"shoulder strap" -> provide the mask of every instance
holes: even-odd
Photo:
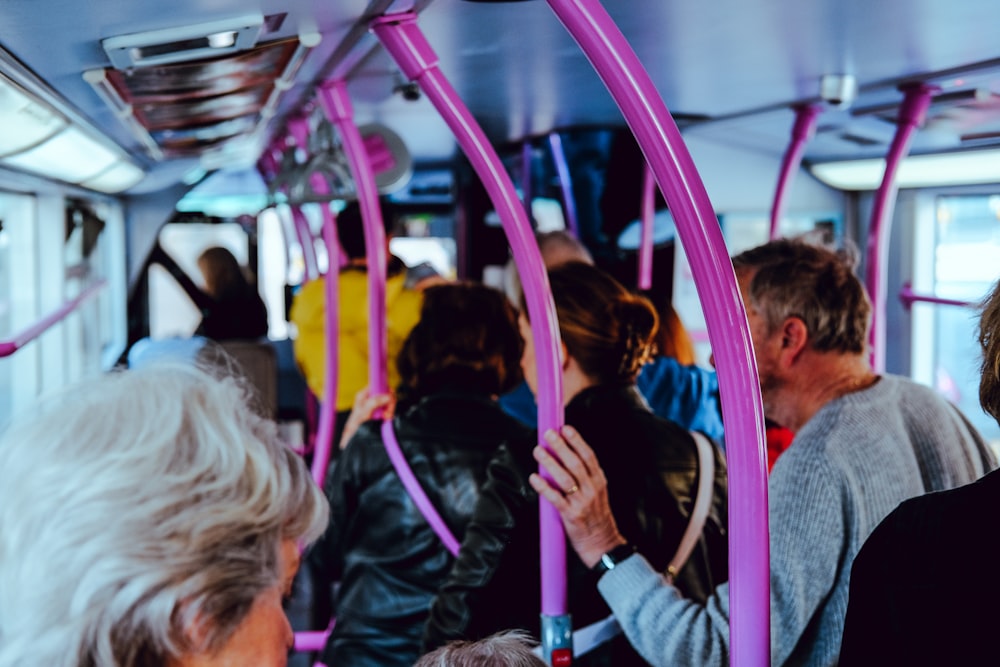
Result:
[[[701,535],[711,504],[715,471],[713,446],[704,435],[696,431],[689,431],[697,447],[699,469],[698,474],[699,481],[694,504],[688,525],[675,554],[666,570],[666,578],[668,583],[672,583],[675,576],[685,564],[698,541]]]
[[[392,464],[405,489],[421,513],[447,549],[453,556],[457,556],[460,546],[459,542],[452,533],[429,499],[406,460],[394,433],[391,419],[387,419],[382,422],[381,433],[385,449]]]

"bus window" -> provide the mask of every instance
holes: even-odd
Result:
[[[979,302],[997,279],[996,269],[1000,264],[1000,194],[938,196],[934,202],[933,241],[921,250],[919,244],[915,264],[914,278],[919,292],[950,299]],[[915,303],[913,307],[913,366],[916,379],[931,385],[961,409],[996,449],[1000,448],[1000,429],[995,421],[981,410],[978,393],[980,353],[976,336],[977,312],[970,308]]]
[[[34,197],[0,192],[0,339],[6,339],[30,325],[38,318],[36,213],[36,203]],[[39,358],[38,345],[30,344],[10,357],[0,359],[0,424],[6,423],[10,416],[31,403],[39,391]]]

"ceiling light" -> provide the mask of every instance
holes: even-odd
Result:
[[[5,164],[21,169],[38,173],[60,180],[73,183],[80,183],[96,176],[110,167],[118,160],[118,154],[93,139],[77,127],[70,126],[51,139],[35,147],[4,159]]]
[[[1000,183],[1000,148],[942,154],[908,156],[901,161],[896,176],[896,182],[899,188],[910,188],[991,183]],[[882,182],[886,161],[881,158],[830,162],[810,165],[809,169],[815,177],[824,183],[839,190],[876,190]]]
[[[17,153],[40,143],[51,137],[65,127],[68,121],[59,114],[37,102],[4,77],[0,76],[0,117],[3,121],[4,132],[0,133],[0,157]]]

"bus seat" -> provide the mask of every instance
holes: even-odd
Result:
[[[256,404],[263,416],[269,419],[275,419],[277,415],[278,401],[278,370],[277,353],[267,340],[228,340],[205,345],[198,354],[198,362],[223,369],[228,373],[240,377],[246,381],[248,387],[254,392]]]

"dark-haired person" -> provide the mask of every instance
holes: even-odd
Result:
[[[461,539],[485,478],[487,463],[501,442],[518,442],[520,447],[530,449],[531,432],[500,410],[495,397],[520,380],[519,362],[521,345],[513,309],[501,292],[480,285],[457,283],[427,288],[420,317],[397,357],[400,379],[392,425],[406,460],[430,500],[457,539]],[[327,489],[331,507],[331,526],[308,558],[320,590],[327,590],[326,581],[340,580],[336,603],[336,623],[323,656],[327,665],[410,667],[419,655],[421,633],[430,603],[454,560],[407,493],[385,451],[379,420],[362,424],[342,452]]]
[[[686,528],[701,473],[695,441],[687,430],[654,415],[635,387],[636,374],[651,355],[658,316],[649,301],[628,291],[608,274],[586,263],[570,262],[548,272],[562,339],[565,421],[589,438],[607,472],[613,506],[631,543],[649,554],[662,572],[670,565]],[[433,605],[425,639],[425,650],[453,639],[477,639],[508,627],[538,631],[539,552],[538,501],[527,480],[537,466],[530,447],[504,446],[490,464],[489,475],[454,568]],[[725,464],[718,449],[704,441],[714,462],[713,476],[706,479],[712,492],[708,518],[689,558],[676,574],[677,585],[695,599],[703,600],[728,574],[726,527],[727,517]],[[569,608],[577,627],[608,617],[609,611],[595,588],[600,573],[571,556],[568,565]],[[591,656],[620,666],[644,664],[621,637]],[[520,325],[525,344],[522,366],[531,390],[538,391],[536,366],[530,326],[522,310]]]
[[[358,203],[352,202],[337,217],[337,227],[340,246],[348,260],[339,275],[339,336],[335,442],[339,442],[341,430],[351,410],[356,394],[368,384],[369,334],[368,278],[363,218]],[[295,356],[311,391],[321,400],[325,395],[326,334],[325,278],[321,277],[304,284],[294,298],[290,312],[290,320],[296,327],[297,332],[294,343]],[[385,288],[387,335],[387,361],[388,387],[394,387],[400,381],[395,361],[406,337],[417,322],[420,313],[421,293],[407,286],[406,267],[399,258],[389,255]],[[380,203],[387,240],[396,226],[398,216],[395,207],[383,199]]]
[[[840,663],[844,667],[896,664],[910,666],[995,664],[1000,657],[995,634],[1000,616],[995,603],[1000,596],[1000,582],[996,571],[1000,556],[1000,532],[992,522],[993,511],[1000,507],[1000,472],[992,472],[976,482],[957,489],[929,494],[902,503],[873,531],[854,561]],[[986,412],[1000,421],[1000,283],[996,283],[982,310],[978,336],[982,351],[980,402]]]
[[[264,337],[268,331],[268,317],[266,307],[254,284],[247,280],[244,270],[229,250],[222,247],[212,247],[205,250],[198,258],[197,263],[205,281],[205,291],[211,299],[211,305],[203,310],[203,317],[194,334],[215,340],[252,339]]]
[[[851,562],[876,525],[904,499],[968,483],[996,467],[995,456],[965,417],[931,389],[894,375],[873,373],[865,356],[871,304],[850,267],[834,252],[786,239],[751,249],[733,259],[746,307],[760,379],[765,414],[796,432],[792,445],[780,456],[768,480],[770,565],[771,664],[826,667],[837,664],[847,605]],[[729,662],[729,585],[720,585],[705,603],[688,599],[648,562],[640,553],[620,560],[597,584],[632,643],[651,665],[720,665]],[[597,563],[605,553],[618,553],[631,538],[616,526],[612,487],[601,471],[604,461],[574,433],[562,438],[549,433],[557,459],[537,449],[539,459],[555,480],[555,486],[534,475],[532,485],[560,510],[568,537],[584,563]]]

